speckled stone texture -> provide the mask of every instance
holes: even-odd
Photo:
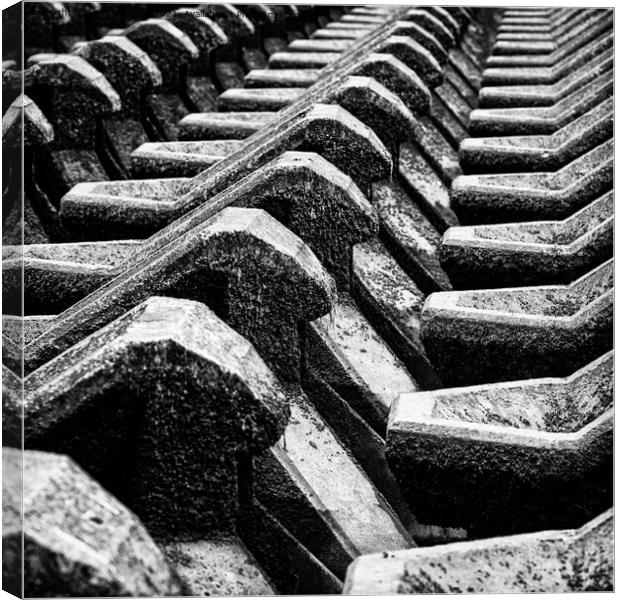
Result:
[[[20,570],[22,555],[24,562],[24,592],[27,597],[48,596],[172,596],[182,594],[183,589],[179,578],[168,565],[166,559],[137,518],[66,456],[40,452],[3,449],[3,578],[8,584]],[[11,586],[19,594],[19,584]]]
[[[598,514],[612,503],[612,495],[613,351],[565,378],[536,379],[401,395],[392,406],[389,420],[386,453],[403,491],[415,513],[422,521],[466,529],[472,538],[556,528],[574,527]]]
[[[388,552],[358,558],[348,570],[344,593],[352,595],[371,594],[454,593],[495,593],[612,591],[614,578],[613,541],[613,510],[609,510],[578,529],[536,533],[397,552]]]

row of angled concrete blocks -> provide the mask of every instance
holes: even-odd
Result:
[[[429,357],[445,385],[467,386],[401,395],[390,410],[386,453],[404,494],[419,518],[446,526],[464,527],[473,538],[550,529],[570,529],[361,557],[349,568],[345,593],[495,592],[611,589],[613,574],[609,533],[613,524],[612,497],[613,375],[612,328],[613,261],[612,128],[611,14],[607,11],[564,9],[534,15],[517,10],[504,12],[480,91],[480,109],[471,113],[470,134],[502,137],[475,137],[461,143],[462,170],[482,174],[457,177],[450,192],[454,210],[467,226],[447,229],[439,250],[441,264],[457,291],[430,294],[422,309],[422,338]],[[567,564],[579,565],[572,573]]]
[[[351,64],[364,59],[374,46],[345,53],[315,87],[278,116],[281,131],[265,131],[240,145],[224,162],[191,179],[83,183],[61,200],[62,232],[72,240],[154,236],[139,240],[32,245],[26,248],[25,273],[31,316],[24,320],[5,318],[5,365],[19,373],[20,331],[25,326],[27,447],[69,454],[138,514],[158,542],[189,592],[337,591],[349,560],[364,552],[407,547],[414,543],[402,522],[412,521],[385,466],[373,464],[383,451],[377,434],[364,433],[377,447],[350,451],[332,431],[301,388],[306,343],[311,355],[337,364],[342,342],[321,316],[331,311],[343,323],[360,324],[366,339],[370,328],[346,292],[353,280],[349,272],[351,246],[377,234],[377,215],[362,192],[391,173],[395,152],[374,134],[413,120],[405,101],[418,103],[429,93],[420,75],[402,68],[395,57],[427,56],[424,46],[392,33],[407,31],[405,23],[382,12],[369,16],[361,9],[342,24],[367,22],[370,40],[387,40],[384,82],[395,82],[391,93],[374,80],[346,83],[341,93],[331,92]],[[362,380],[352,388],[365,390],[358,410],[380,429],[387,417],[389,398]],[[23,107],[32,148],[50,142],[60,123],[49,124],[28,99]],[[6,376],[9,419],[5,422],[6,439],[19,439],[19,380],[9,369]],[[34,73],[84,70],[76,57],[38,57],[32,67]],[[102,589],[118,592],[142,590],[140,576],[123,570],[117,579],[104,573]],[[376,345],[403,392],[418,387],[377,337]],[[180,586],[151,547],[152,565],[161,575],[152,593],[169,594]],[[342,389],[336,381],[322,381],[335,370],[310,363],[313,379],[303,389]],[[457,36],[462,26],[442,12],[452,31],[419,11],[399,14]],[[238,579],[231,589],[220,588],[229,567],[240,559],[249,563],[248,580]],[[354,273],[358,291],[369,279],[363,268],[368,256],[390,256],[377,245],[365,249]],[[236,488],[240,472],[248,476],[252,455],[258,455],[254,491]],[[19,257],[6,248],[6,279],[19,287]],[[87,486],[65,459],[34,456],[32,462],[48,460]],[[42,583],[67,593],[67,582],[51,571]],[[33,532],[35,551],[64,553]],[[204,556],[213,563],[213,585],[204,590]],[[205,429],[217,431],[210,449],[196,443]],[[204,400],[185,414],[178,412],[190,396]],[[201,473],[200,507],[195,503],[194,472]],[[118,561],[116,537],[110,536],[109,560]],[[361,110],[368,97],[376,98],[374,115]],[[36,497],[32,514],[40,514],[46,495]],[[90,506],[88,493],[76,493],[80,506]],[[124,527],[135,530],[137,526],[126,513]],[[346,108],[323,104],[325,100],[346,102]],[[7,117],[7,131],[16,120],[15,109]],[[191,300],[151,298],[161,293]],[[93,524],[107,520],[94,509]],[[132,448],[131,462],[118,450]],[[341,293],[336,305],[334,276]],[[269,570],[269,583],[256,563]],[[71,593],[93,592],[80,586]],[[54,516],[73,520],[71,512]]]

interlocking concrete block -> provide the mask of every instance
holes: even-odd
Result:
[[[45,243],[51,240],[60,240],[61,236],[57,209],[40,189],[34,180],[34,169],[35,157],[47,146],[53,142],[54,134],[52,126],[35,103],[27,96],[20,93],[10,105],[2,119],[2,141],[5,152],[5,162],[3,196],[3,224],[2,237],[4,245],[11,244],[21,245],[24,239]],[[21,290],[3,288],[3,298],[6,306],[21,302]]]
[[[3,449],[3,575],[7,584],[23,571],[25,596],[121,596],[176,595],[184,593],[179,577],[172,571],[162,553],[137,518],[66,456],[41,452]],[[22,583],[15,582],[19,594]]]
[[[244,139],[255,133],[273,121],[277,113],[261,111],[262,112],[249,112],[221,113],[216,112],[206,113],[191,113],[182,118],[178,123],[179,135],[179,140],[235,140]]]
[[[561,531],[550,531],[390,553],[386,552],[357,559],[349,569],[343,593],[352,595],[365,594],[460,593],[553,592],[597,591],[612,591],[614,577],[612,536],[613,528],[613,510],[609,510],[578,529]]]
[[[613,94],[613,75],[612,71],[607,71],[590,82],[552,105],[543,107],[491,109],[477,109],[472,111],[469,116],[469,132],[472,137],[485,136],[504,136],[519,135],[552,134],[594,108]]]
[[[171,293],[207,303],[236,330],[252,342],[266,362],[284,378],[298,379],[300,359],[299,320],[312,320],[328,312],[334,299],[335,290],[333,281],[313,254],[302,241],[262,210],[227,208],[181,235],[171,234],[172,241],[159,240],[157,250],[151,247],[145,250],[140,261],[140,253],[136,253],[134,264],[108,284],[56,317],[45,332],[25,347],[24,356],[29,371],[36,368],[152,295]]]
[[[412,9],[407,12],[407,19],[421,26],[440,42],[443,47],[447,49],[452,48],[457,43],[453,33],[441,20],[438,16],[428,11],[421,9]]]
[[[427,87],[413,70],[396,57],[386,53],[372,53],[360,60],[350,71],[351,75],[371,77],[398,96],[412,112],[420,113],[427,112],[430,102],[430,93]],[[319,69],[267,69],[265,70],[252,70],[245,78],[246,88],[302,88],[309,87],[319,81]]]
[[[439,259],[453,286],[458,289],[497,287],[512,287],[528,285],[563,284],[571,282],[611,257],[613,253],[613,193],[608,192],[594,202],[561,221],[548,221],[463,227],[453,227],[445,233],[439,249]]]
[[[438,292],[427,297],[422,313],[422,339],[429,358],[446,385],[466,385],[532,377],[565,376],[612,348],[613,278],[613,261],[608,261],[567,286],[547,286],[474,291]]]
[[[123,35],[129,39],[148,54],[158,67],[162,75],[162,89],[167,92],[178,90],[182,66],[198,59],[200,54],[197,47],[188,35],[167,20],[161,19],[148,19],[134,24],[123,31]]]
[[[54,140],[54,129],[34,101],[25,95],[20,95],[16,100],[12,102],[2,119],[2,143],[8,148],[19,148],[23,143],[29,147],[45,146]]]
[[[424,300],[424,295],[382,245],[377,240],[359,244],[353,248],[353,275],[352,294],[355,300],[374,327],[389,344],[392,349],[423,389],[433,389],[440,386],[439,380],[427,357],[420,338],[420,315]]]
[[[227,201],[216,201],[213,208],[205,207],[183,224],[176,223],[174,235],[179,235],[212,216],[228,202],[245,207],[262,207],[303,239],[335,278],[342,289],[349,287],[352,245],[370,238],[377,230],[377,218],[373,208],[350,178],[316,154],[291,152],[284,154],[226,191],[223,196]],[[23,285],[26,292],[25,310],[29,314],[61,311],[130,267],[137,254],[144,257],[162,245],[161,235],[142,242],[134,241],[93,242],[41,245],[4,249],[4,291],[7,296],[15,295],[16,302],[5,302],[5,312],[20,312],[21,301],[22,269],[24,274]],[[93,200],[101,196],[91,187]]]
[[[190,177],[198,174],[206,169],[223,160],[241,148],[244,140],[225,140],[193,141],[154,142],[143,143],[131,151],[129,167],[135,177],[161,178],[166,177]]]
[[[606,34],[583,47],[577,54],[570,56],[551,67],[512,67],[504,68],[498,67],[485,69],[482,75],[482,81],[485,86],[526,85],[549,85],[560,82],[562,79],[571,77],[573,73],[577,71],[582,72],[584,66],[588,63],[598,64],[603,53],[613,47],[613,35]]]
[[[611,71],[613,64],[611,51],[604,51],[596,60],[575,71],[569,76],[554,84],[532,85],[502,85],[495,87],[491,86],[482,88],[480,92],[480,107],[487,108],[533,107],[550,106],[561,101],[605,73]]]
[[[197,9],[201,14],[204,14],[216,22],[226,35],[231,43],[238,42],[255,33],[256,29],[248,17],[241,11],[230,4],[223,3],[217,4],[204,3],[199,5]]]
[[[463,224],[496,223],[535,220],[561,219],[569,216],[612,188],[613,182],[613,141],[609,140],[555,172],[460,176],[453,181],[450,195],[453,208]]]
[[[81,43],[76,46],[74,54],[84,59],[103,74],[120,96],[123,114],[136,116],[140,116],[142,95],[151,92],[160,86],[162,82],[162,76],[157,66],[153,61],[150,56],[128,38],[123,36],[105,36],[96,40]]]
[[[392,161],[387,150],[372,130],[337,105],[314,105],[303,117],[285,122],[274,132],[266,132],[253,138],[252,142],[231,155],[226,159],[179,185],[172,191],[165,180],[140,190],[138,186],[133,186],[130,194],[120,193],[124,185],[120,182],[109,188],[105,201],[94,204],[89,200],[82,200],[79,194],[63,199],[61,210],[63,222],[78,238],[84,239],[87,235],[100,237],[102,228],[113,231],[116,238],[141,237],[152,233],[186,213],[262,166],[284,151],[304,148],[319,149],[322,156],[352,178],[363,191],[368,189],[370,182],[384,178],[392,171]],[[160,199],[153,203],[154,195]],[[86,227],[93,233],[87,234]],[[129,202],[127,196],[134,196]]]
[[[165,18],[169,21],[176,27],[187,35],[196,46],[200,53],[199,61],[207,61],[210,52],[214,49],[229,43],[228,37],[217,23],[190,8],[180,8],[167,14]]]
[[[586,113],[548,136],[515,136],[484,138],[468,138],[461,143],[459,154],[464,173],[526,172],[531,171],[556,171],[604,142],[613,136],[613,98],[608,98]]]
[[[582,26],[574,29],[571,33],[570,39],[559,48],[546,54],[519,54],[497,55],[490,56],[487,62],[487,67],[539,67],[543,66],[551,67],[580,50],[583,47],[612,28],[613,20],[611,10],[600,10],[593,21],[589,21]]]
[[[439,264],[437,251],[441,238],[420,209],[410,201],[402,187],[395,183],[382,182],[373,186],[373,202],[378,212],[381,229],[380,235],[392,254],[407,273],[417,284],[424,293],[442,290],[448,290],[452,287],[445,273]]]
[[[332,89],[326,90],[316,98],[320,102],[337,104],[372,129],[395,155],[397,152],[398,144],[406,139],[413,126],[413,117],[401,99],[371,77],[349,76]],[[267,88],[263,89],[233,90],[220,95],[220,109],[225,110],[277,110],[301,97],[303,92],[295,88]]]
[[[319,80],[321,69],[253,69],[244,77],[244,84],[245,88],[265,88],[269,87],[306,88],[311,86]]]
[[[354,558],[372,549],[390,548],[394,549],[411,547],[414,543],[388,503],[331,428],[304,394],[290,390],[291,417],[282,439],[262,458],[257,461],[256,488],[257,499],[282,521],[284,526],[318,557],[343,579],[346,565]]]
[[[71,55],[50,55],[43,58],[24,72],[24,85],[32,99],[43,106],[50,106],[53,117],[51,123],[55,130],[55,138],[54,147],[59,148],[93,148],[96,140],[96,126],[98,118],[119,111],[121,107],[120,97],[103,75],[80,57]]]
[[[599,20],[601,15],[600,11],[585,10],[580,14],[575,14],[573,18],[574,22],[564,23],[550,35],[535,36],[530,33],[523,36],[512,35],[508,39],[500,34],[497,38],[492,50],[493,55],[536,54],[548,54],[561,49],[567,44],[594,25]]]
[[[115,157],[108,155],[108,161],[121,163],[120,170],[125,177],[129,172],[131,151],[138,145],[145,142],[149,139],[143,123],[142,111],[144,96],[152,93],[161,86],[162,78],[160,71],[149,55],[127,38],[123,36],[105,36],[100,39],[75,45],[74,53],[88,62],[101,72],[118,92],[121,99],[121,111],[105,118],[102,127],[114,148]]]
[[[465,528],[472,538],[553,528],[573,527],[597,515],[612,503],[613,353],[609,352],[566,378],[529,380],[401,395],[392,405],[387,436],[387,456],[404,493],[415,513],[422,521]]]
[[[239,508],[238,463],[275,443],[284,430],[288,414],[287,401],[280,385],[250,344],[202,304],[185,300],[152,297],[110,324],[81,341],[24,379],[24,438],[26,447],[69,454],[139,515],[152,533],[162,536],[211,536],[216,532],[232,532]]]

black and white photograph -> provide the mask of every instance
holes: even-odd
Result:
[[[614,4],[375,4],[194,4],[166,2],[22,0],[2,3],[2,600],[15,598],[357,596],[614,592]]]

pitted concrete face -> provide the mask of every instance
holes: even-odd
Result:
[[[371,77],[401,99],[407,108],[413,113],[427,113],[430,103],[430,93],[427,87],[416,73],[396,57],[386,53],[373,53],[361,61],[355,68],[352,73],[354,75]]]
[[[278,382],[250,344],[201,303],[164,298],[151,298],[87,338],[25,378],[25,447],[57,451],[69,454],[138,513],[151,532],[163,536],[199,537],[233,530],[239,504],[237,463],[273,444],[281,435],[288,417],[288,404]],[[135,449],[129,456],[122,449],[128,447]]]
[[[199,58],[199,50],[189,36],[165,19],[149,19],[136,23],[123,31],[123,34],[148,54],[158,67],[162,75],[162,87],[164,91],[176,91],[178,87],[181,66],[192,62]]]
[[[45,0],[28,7],[28,8],[25,12],[26,21],[37,18],[41,18],[44,14],[48,19],[49,21],[58,25],[68,24],[70,21],[70,17],[62,2],[48,1]]]
[[[399,144],[410,137],[413,126],[413,116],[400,98],[371,77],[350,76],[324,100],[331,100],[346,110],[376,133],[379,137],[396,156]]]
[[[78,56],[57,54],[51,54],[44,57],[24,73],[25,81],[25,86],[38,86],[62,92],[69,89],[74,94],[82,92],[92,96],[94,102],[102,113],[113,112],[120,110],[120,99],[104,75]]]
[[[429,6],[422,9],[438,19],[451,33],[456,40],[459,36],[460,32],[460,28],[457,21],[452,16],[447,9],[442,7]]]
[[[444,236],[440,250],[441,263],[456,288],[485,288],[492,279],[496,287],[515,287],[525,285],[568,284],[611,257],[613,253],[613,192],[608,192],[592,203],[562,221],[549,221],[463,227],[452,227]]]
[[[519,381],[403,395],[392,406],[388,428],[387,452],[390,463],[416,515],[424,522],[463,527],[475,538],[503,534],[574,526],[597,515],[612,502],[613,353],[609,352],[568,377]]]
[[[427,298],[422,314],[422,339],[430,358],[447,385],[462,385],[529,377],[565,376],[612,348],[611,319],[613,308],[613,261],[608,261],[567,286],[548,286],[494,290],[443,292],[432,294]]]
[[[2,129],[3,145],[7,147],[19,147],[23,144],[28,147],[35,147],[44,146],[52,142],[54,138],[54,130],[36,104],[27,95],[20,95],[12,103],[2,119]]]
[[[162,75],[150,56],[125,36],[105,36],[97,40],[83,43],[75,50],[75,54],[86,60],[103,74],[119,93],[121,98],[124,113],[139,113],[141,94],[158,88],[162,83]]]
[[[24,85],[32,99],[47,110],[55,131],[55,138],[54,146],[58,148],[90,147],[94,146],[96,137],[96,121],[102,117],[117,112],[121,109],[121,99],[103,74],[77,55],[51,55],[39,61],[24,72]]]
[[[422,9],[413,9],[407,12],[406,19],[415,23],[430,33],[446,50],[452,48],[456,43],[453,33],[447,28],[443,22],[434,15],[427,11]]]
[[[255,28],[251,21],[240,11],[231,4],[202,4],[197,8],[200,12],[217,23],[227,36],[230,42],[237,42],[242,39],[255,33]]]
[[[458,23],[461,31],[469,25],[473,21],[472,16],[471,9],[466,7],[461,7],[453,6],[446,9],[450,14],[454,20]]]
[[[578,529],[533,533],[515,536],[372,555],[359,558],[349,568],[343,593],[354,595],[360,594],[465,593],[545,592],[608,591],[613,590],[613,510],[609,510]]]
[[[52,592],[63,596],[176,595],[183,593],[180,580],[167,563],[165,558],[137,518],[66,456],[41,452],[21,451],[3,448],[3,567],[13,578],[22,571],[23,562],[25,593],[30,596],[46,595]],[[24,543],[22,555],[22,534]]]
[[[173,25],[182,31],[189,37],[199,50],[203,56],[207,56],[210,51],[229,42],[228,38],[224,32],[216,22],[204,16],[200,16],[200,11],[196,11],[190,8],[180,8],[170,13],[166,17]]]
[[[228,208],[149,255],[149,259],[134,265],[97,291],[57,317],[45,335],[34,340],[27,350],[30,369],[35,368],[151,295],[168,293],[206,302],[236,330],[253,342],[265,360],[282,376],[294,379],[298,377],[300,350],[298,343],[298,326],[300,321],[312,320],[329,312],[336,291],[333,281],[304,243],[266,213],[260,210]]]
[[[598,461],[599,405],[568,410],[560,393],[555,406],[541,409],[541,392],[523,385],[522,394],[467,399],[453,416],[448,398],[437,415],[450,456],[466,459],[440,470],[420,496],[438,494],[434,509],[449,503],[448,489],[474,499],[463,511],[468,531],[417,520],[403,495],[415,473],[400,486],[385,456],[386,417],[399,394],[451,385],[450,377],[483,368],[513,378],[511,359],[533,349],[529,364],[564,367],[566,354],[584,355],[608,341],[611,283],[604,274],[568,290],[530,288],[517,297],[491,299],[475,290],[438,309],[432,344],[423,338],[425,296],[454,286],[438,259],[442,232],[459,223],[453,207],[478,229],[485,220],[562,219],[608,192],[613,183],[609,139],[606,151],[567,164],[571,169],[460,180],[458,145],[473,133],[468,123],[500,12],[357,7],[345,14],[341,7],[241,9],[256,27],[232,37],[245,18],[232,4],[215,7],[225,40],[210,52],[204,16],[168,12],[165,17],[195,43],[199,57],[178,63],[169,87],[143,95],[144,112],[105,118],[98,126],[100,174],[75,177],[60,205],[70,244],[35,244],[24,250],[26,360],[31,379],[58,365],[59,377],[46,376],[36,390],[48,390],[63,379],[55,438],[101,465],[102,485],[121,472],[125,480],[110,490],[141,511],[193,593],[339,592],[347,565],[359,554],[477,536],[483,525],[494,536],[512,521],[488,517],[492,501],[457,468],[479,466],[489,485],[510,496],[514,489],[497,482],[506,464],[485,457],[516,456],[510,465],[535,482],[531,497],[553,485],[552,498],[579,497],[579,481],[562,496],[569,471],[593,482],[584,499],[608,499],[607,477]],[[197,443],[220,414],[231,419],[242,411],[225,411],[209,395],[223,389],[243,401],[228,370],[220,337],[203,342],[202,319],[177,309],[139,317],[110,334],[116,320],[141,308],[154,294],[203,303],[239,335],[242,333],[285,385],[293,416],[278,443],[254,461],[246,445],[237,453],[229,442],[242,437],[228,420],[211,436],[214,450]],[[588,252],[594,233],[608,246],[609,218],[590,213],[564,226],[477,231],[475,239],[486,253],[491,285],[501,282],[491,276],[496,246],[519,244],[528,276],[543,270],[543,261],[528,255],[531,248],[556,258],[577,239]],[[594,88],[582,88],[611,73],[609,56],[570,62],[607,33],[586,42],[551,66],[526,70],[544,92],[523,88],[521,98],[541,98],[555,109],[578,90],[588,89],[549,136],[599,105],[589,94]],[[121,28],[115,34],[152,12],[147,6],[103,7],[101,24]],[[5,326],[5,365],[19,368],[22,330],[18,323]],[[5,286],[18,289],[22,271],[17,248],[5,249]],[[549,10],[550,36],[563,35],[580,14]],[[495,427],[477,455],[455,433]],[[6,376],[5,414],[18,414],[19,378]],[[75,410],[68,420],[62,410],[86,399],[93,417],[85,424]],[[582,507],[558,510],[551,499],[539,516],[576,517]],[[603,400],[603,384],[594,383],[572,395]],[[140,448],[143,469],[122,460],[131,445]],[[263,414],[254,409],[241,430],[251,435]],[[223,539],[209,537],[205,518],[232,535]],[[530,511],[516,503],[508,516],[523,522]],[[194,350],[214,342],[213,365]],[[251,551],[269,577],[254,580]],[[197,499],[187,487],[197,478],[207,491]],[[502,67],[506,81],[518,81],[520,68]],[[181,413],[189,405],[193,416],[207,414],[207,427]],[[435,467],[445,448],[439,443],[427,463]],[[266,211],[268,219],[239,216],[244,210]],[[212,471],[189,459],[209,455]],[[548,466],[549,478],[538,477],[537,460]],[[109,426],[98,415],[110,413],[121,424]],[[73,41],[67,30],[57,31],[61,45]],[[541,426],[525,430],[519,420],[522,416]],[[53,160],[70,164],[74,149]],[[531,146],[543,154],[552,147],[542,142]],[[521,37],[500,37],[502,42],[521,43]],[[600,265],[595,257],[580,275]],[[601,478],[592,477],[589,468],[600,469]],[[285,69],[265,69],[270,65],[290,65]]]
[[[417,73],[428,87],[433,88],[439,85],[443,82],[443,72],[440,65],[431,53],[417,42],[407,36],[401,35],[393,35],[388,38],[376,48],[377,52],[392,54]]]
[[[254,23],[258,23],[260,27],[272,25],[277,17],[284,15],[284,10],[281,15],[275,11],[278,9],[268,5],[260,4],[248,4],[243,6],[243,13]]]
[[[434,35],[415,22],[401,21],[396,21],[393,26],[393,35],[402,36],[408,36],[430,52],[440,65],[444,65],[447,61],[449,48],[444,48]]]
[[[28,3],[28,6],[24,6],[23,17],[24,15],[24,38],[28,41],[32,40],[41,49],[50,49],[59,50],[57,43],[57,28],[66,25],[70,22],[70,15],[61,2],[42,1]]]

